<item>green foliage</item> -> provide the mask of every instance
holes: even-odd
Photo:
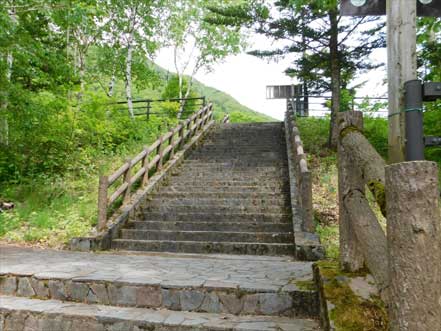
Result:
[[[301,117],[296,119],[296,123],[301,133],[302,140],[306,151],[311,154],[318,155],[323,155],[323,152],[326,152],[327,138],[329,130],[329,117],[323,118],[305,117]]]
[[[364,133],[370,142],[381,156],[386,159],[388,151],[388,123],[386,119],[380,118],[369,117],[365,116],[364,119]]]

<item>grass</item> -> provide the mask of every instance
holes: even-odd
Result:
[[[97,192],[99,173],[109,173],[115,170],[124,163],[127,157],[132,157],[140,152],[144,145],[150,145],[157,137],[147,133],[142,141],[129,141],[117,149],[111,156],[95,151],[93,160],[88,153],[86,159],[74,164],[71,169],[62,176],[41,176],[26,179],[19,183],[2,184],[0,192],[0,201],[11,201],[15,203],[15,208],[0,214],[0,241],[10,243],[45,247],[64,248],[71,238],[86,235],[92,232],[97,222]],[[237,115],[234,111],[231,115],[231,122],[258,121],[269,118],[252,112],[246,112]],[[215,114],[218,118],[222,114],[215,109]],[[164,125],[162,131],[166,130]]]
[[[126,145],[124,149],[112,156],[102,155],[97,158],[90,168],[85,169],[79,173],[75,171],[68,173],[63,177],[35,178],[19,184],[2,187],[0,200],[13,201],[16,205],[14,209],[0,214],[0,241],[22,244],[31,244],[35,246],[62,248],[74,237],[88,235],[97,223],[97,193],[99,172],[109,173],[119,167],[124,161],[126,157],[137,155],[144,145],[154,142],[154,137],[150,137],[146,142],[133,142]]]

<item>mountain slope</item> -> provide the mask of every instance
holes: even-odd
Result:
[[[241,104],[229,94],[208,86],[194,79],[193,84],[193,91],[199,96],[204,96],[214,104],[215,115],[216,119],[222,118],[226,114],[230,114],[230,118],[231,122],[266,122],[277,121],[271,117],[253,110]],[[155,64],[156,69],[162,81],[166,84],[173,74],[169,72],[165,69]]]

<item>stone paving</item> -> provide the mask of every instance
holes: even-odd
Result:
[[[0,296],[0,331],[25,331],[34,330],[57,331],[147,331],[162,330],[178,331],[193,330],[211,330],[286,331],[312,331],[319,330],[317,321],[304,319],[300,320],[277,317],[259,316],[241,316],[201,313],[179,312],[164,310],[154,310],[135,308],[126,308],[75,303],[63,303],[53,300],[39,300],[14,297]]]
[[[311,263],[293,261],[288,257],[234,256],[222,255],[142,254],[81,253],[77,252],[8,247],[0,247],[0,294],[35,298],[64,300],[87,303],[150,308],[166,308],[172,310],[179,310],[214,313],[228,313],[236,315],[275,315],[313,317],[318,315],[317,292],[298,288],[296,281],[310,281],[312,277]]]

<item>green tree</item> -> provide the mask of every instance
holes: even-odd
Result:
[[[368,55],[376,48],[385,46],[385,37],[382,31],[384,24],[378,21],[377,17],[367,18],[344,19],[339,16],[338,0],[279,0],[274,3],[273,15],[269,15],[271,9],[262,1],[250,0],[245,4],[241,4],[235,7],[224,8],[220,7],[211,8],[215,16],[213,20],[223,24],[241,24],[252,28],[259,33],[263,34],[275,40],[288,42],[287,46],[265,50],[252,51],[251,54],[261,57],[277,57],[289,55],[294,55],[295,59],[292,67],[286,69],[286,73],[303,81],[306,86],[305,95],[311,87],[318,92],[332,91],[330,132],[328,144],[335,148],[336,142],[335,116],[341,109],[342,100],[341,95],[341,90],[346,88],[357,71],[371,69],[378,66],[368,61]]]
[[[239,27],[234,27],[222,25],[213,25],[204,19],[209,11],[208,6],[218,5],[233,2],[222,0],[182,0],[174,3],[171,9],[168,31],[169,42],[174,51],[174,63],[179,85],[179,98],[189,98],[194,77],[201,69],[210,70],[214,64],[219,62],[229,55],[236,54],[241,51],[243,44],[243,37]],[[182,100],[178,118],[180,118],[185,107],[186,101]],[[186,87],[184,87],[184,76],[188,77]]]
[[[164,8],[167,0],[151,0],[147,1],[143,0],[108,0],[105,11],[110,19],[106,33],[109,39],[107,42],[111,45],[117,45],[120,52],[116,52],[114,56],[121,56],[124,60],[124,76],[126,96],[129,114],[132,118],[134,117],[133,104],[133,67],[135,55],[139,54],[146,58],[152,58],[154,54],[158,49],[161,42],[163,22],[167,21]],[[114,61],[119,61],[115,58]]]

